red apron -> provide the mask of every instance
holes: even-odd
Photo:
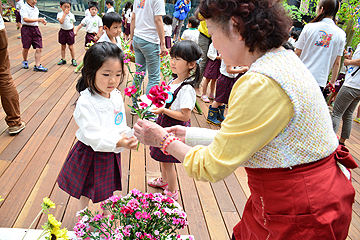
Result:
[[[346,239],[351,220],[352,210],[352,205],[354,201],[355,193],[351,183],[340,170],[336,163],[338,161],[350,169],[358,166],[345,147],[340,145],[334,153],[323,159],[312,163],[295,166],[291,168],[261,169],[246,168],[251,195],[246,204],[242,219],[233,229],[236,240],[250,240],[254,239],[263,240],[284,239],[288,240],[295,239],[305,240],[310,239],[316,239],[333,240]]]

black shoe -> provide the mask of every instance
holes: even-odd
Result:
[[[62,59],[56,64],[58,65],[62,65],[66,64],[66,60]]]
[[[72,59],[72,66],[77,66],[77,63],[75,59]]]

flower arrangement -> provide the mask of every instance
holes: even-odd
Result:
[[[167,86],[165,81],[163,81],[160,85],[156,85],[151,88],[148,95],[146,97],[152,102],[149,104],[144,101],[146,100],[140,98],[138,103],[134,106],[127,105],[133,110],[134,110],[141,119],[156,116],[148,112],[150,108],[154,104],[157,108],[161,107],[167,102],[171,101],[172,97],[169,86]],[[125,95],[129,97],[136,98],[141,95],[141,90],[139,85],[135,83],[135,85],[128,87],[124,89],[125,93]],[[137,83],[136,79],[134,82]]]
[[[106,216],[97,212],[93,213],[87,208],[78,212],[77,215],[79,218],[74,228],[74,232],[79,239],[100,239],[101,236],[106,240],[114,239],[131,240],[155,240],[176,239],[181,237],[175,232],[179,229],[182,229],[187,226],[186,213],[182,211],[181,206],[174,200],[159,193],[143,193],[134,188],[129,194],[123,197],[114,195],[100,204],[101,209],[110,211],[110,215]]]
[[[50,240],[68,240],[69,238],[67,234],[68,230],[66,228],[60,229],[61,225],[61,222],[57,221],[55,217],[51,214],[48,214],[48,210],[51,208],[55,208],[56,206],[55,205],[49,198],[45,197],[42,204],[42,208],[31,224],[26,232],[23,237],[22,240],[24,239],[27,233],[38,217],[43,213],[47,214],[48,216],[48,220],[43,226],[42,224],[43,231],[38,238],[39,239],[45,235],[45,239]]]

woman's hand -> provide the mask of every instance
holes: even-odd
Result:
[[[185,143],[186,127],[179,125],[175,125],[177,126],[174,126],[166,128],[165,129],[168,133],[172,133],[176,135],[175,136],[180,138],[181,141]]]
[[[167,131],[163,128],[155,123],[146,120],[138,119],[137,123],[134,126],[135,133],[134,134],[140,142],[146,145],[157,147],[160,147],[160,143],[162,139],[167,133]]]

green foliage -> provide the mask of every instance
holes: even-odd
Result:
[[[354,32],[354,36],[352,40],[347,44],[353,47],[355,50],[357,45],[360,41],[360,28],[358,20],[360,16],[360,4],[358,0],[343,0],[341,6],[341,7],[337,15],[340,23],[343,23],[342,28],[345,30],[348,25],[352,23],[353,23],[350,30]]]
[[[289,5],[287,1],[288,0],[283,0],[283,2],[282,2],[284,7],[287,11],[289,15],[293,20],[298,20],[296,21],[302,22],[302,20],[303,16],[309,16],[313,18],[316,16],[316,12],[314,8],[314,10],[309,10],[309,6],[314,3],[316,3],[319,1],[317,0],[306,0],[301,2],[301,0],[296,0],[300,3],[300,7],[299,8],[293,5]],[[302,23],[306,24],[306,22],[304,22]]]

